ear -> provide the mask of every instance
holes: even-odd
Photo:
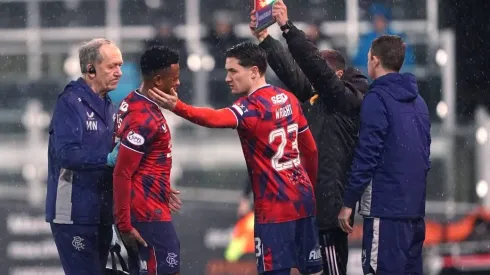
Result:
[[[260,73],[258,67],[256,66],[254,66],[250,69],[252,73],[252,79],[255,79],[260,77]]]
[[[86,66],[86,73],[87,71],[86,75],[91,79],[94,78],[93,73],[90,72],[93,65],[89,64]]]
[[[378,67],[376,66],[380,65],[380,60],[378,56],[372,56],[372,59],[373,67]]]
[[[163,83],[163,77],[162,79],[161,75],[158,74],[153,77],[153,82],[155,86],[161,86]]]
[[[344,76],[344,71],[342,70],[338,70],[337,72],[336,70],[336,74],[338,78],[342,78],[343,74]]]

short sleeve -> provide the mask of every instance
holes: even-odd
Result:
[[[260,113],[256,107],[246,98],[241,98],[235,102],[232,106],[228,107],[233,113],[237,119],[237,128],[253,128],[256,124],[260,117]]]
[[[132,150],[143,154],[143,153],[147,152],[153,139],[157,132],[155,125],[152,121],[151,117],[133,116],[132,117],[130,113],[124,120],[123,124],[125,125],[120,138],[121,144],[128,148]]]

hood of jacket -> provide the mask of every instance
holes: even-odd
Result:
[[[416,79],[414,75],[410,73],[389,73],[374,80],[370,88],[373,89],[381,89],[385,91],[397,101],[402,102],[410,102],[416,99],[418,95],[418,88]]]
[[[344,72],[343,76],[340,78],[345,82],[346,82],[351,89],[353,88],[363,94],[363,95],[367,93],[369,88],[369,85],[367,77],[363,75],[363,74],[360,70],[353,67],[348,67]]]

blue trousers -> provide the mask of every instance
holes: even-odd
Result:
[[[364,274],[388,275],[423,275],[423,270],[422,249],[425,238],[425,223],[424,219],[396,219],[374,218],[364,218],[363,229],[363,240],[362,263]]]
[[[112,225],[91,225],[69,224],[59,224],[51,223],[51,229],[64,271],[66,275],[102,275],[106,266],[112,237]]]

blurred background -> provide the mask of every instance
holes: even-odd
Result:
[[[144,47],[155,44],[165,44],[181,51],[181,99],[199,106],[225,107],[234,99],[224,81],[224,49],[243,41],[254,40],[247,26],[251,0],[0,0],[0,274],[62,274],[55,245],[51,240],[49,226],[44,221],[44,204],[47,163],[47,129],[56,98],[68,81],[79,77],[77,47],[80,42],[97,37],[105,37],[119,43],[124,57],[123,76],[118,88],[110,95],[119,100],[139,85],[139,56]],[[488,15],[489,1],[427,0],[400,0],[380,1],[358,0],[286,0],[290,17],[321,49],[334,48],[346,55],[350,65],[366,70],[367,52],[372,39],[382,33],[403,35],[408,47],[404,70],[418,76],[420,93],[429,105],[432,121],[432,166],[427,185],[427,209],[426,274],[490,274],[490,146],[488,142],[490,125],[488,69],[490,26]],[[237,209],[247,177],[244,161],[236,132],[229,130],[210,130],[192,125],[169,113],[174,145],[173,183],[182,193],[184,208],[174,217],[182,248],[182,274],[238,274],[256,274],[253,244],[253,220],[250,215],[238,216]],[[362,219],[356,217],[356,230],[350,237],[351,245],[349,274],[361,274],[360,226]],[[282,39],[277,26],[271,26],[268,31],[272,36]],[[269,69],[269,82],[284,86]]]

